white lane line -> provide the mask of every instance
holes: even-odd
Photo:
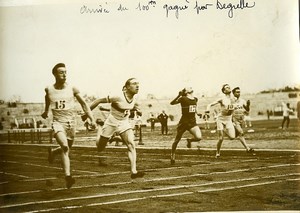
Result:
[[[57,145],[55,144],[20,144],[4,143],[0,143],[0,146],[25,146],[44,147],[52,147]],[[258,152],[300,152],[300,149],[266,149],[262,148],[260,149],[256,148],[255,150]],[[157,147],[151,146],[147,147],[143,146],[143,147],[138,146],[137,149],[138,150],[168,150],[171,148],[169,147]],[[74,144],[73,147],[76,148],[90,148],[94,150],[96,146],[92,145],[80,145]],[[126,146],[121,147],[109,146],[108,145],[107,149],[122,149],[126,150],[127,149]],[[227,149],[223,149],[223,151],[241,150],[245,150],[242,148],[241,149],[235,148],[225,148]],[[183,148],[179,147],[178,150],[196,150],[199,148]],[[215,150],[215,148],[200,148],[200,150],[207,150],[212,151],[210,150]],[[265,140],[260,140],[263,141]]]
[[[264,185],[268,185],[269,184],[282,182],[287,181],[300,181],[300,178],[296,178],[298,179],[294,179],[278,180],[271,181],[260,183],[250,184],[238,186],[226,187],[219,189],[220,188],[213,189],[209,189],[196,191],[199,193],[212,192],[218,191],[222,191],[236,189],[252,187]]]
[[[256,151],[257,153],[266,151],[269,152],[294,152],[294,154],[297,154],[300,150],[286,149],[256,149]],[[142,155],[147,154],[148,156],[151,155],[160,155],[162,154],[148,153],[142,152],[144,148],[144,150],[154,150],[155,152],[156,148],[154,147],[147,147],[142,148],[137,148],[141,151],[140,155]],[[54,146],[35,144],[26,144],[22,145],[15,145],[18,146],[28,146],[47,147],[52,147]],[[200,150],[197,148],[193,148],[195,149],[188,149],[194,151],[199,150],[200,152],[203,151],[207,151],[216,150],[213,148],[209,149],[205,148],[200,148]],[[119,152],[114,152],[113,148],[116,148],[114,147],[107,147],[107,151],[104,153],[121,153]],[[239,151],[244,152],[244,149],[236,149],[232,148],[234,149],[223,149],[224,152],[229,151]],[[75,145],[72,147],[83,148],[96,148],[92,146],[87,146]],[[18,152],[33,153],[29,151],[18,150],[18,151],[13,150],[9,150],[8,151],[14,152]],[[74,155],[80,155],[73,152],[76,152],[80,150],[73,149],[72,152]],[[199,156],[199,154],[193,155],[195,154],[189,155],[184,155],[184,154],[181,156]],[[234,155],[230,157],[237,158],[241,156],[239,156]],[[122,148],[126,151],[126,147],[119,147]],[[188,148],[180,148],[179,149],[185,150]],[[168,148],[164,148],[162,149],[158,149],[161,150],[165,150]],[[215,157],[213,156],[207,155],[207,157]],[[35,152],[38,153],[47,153],[45,152]],[[6,144],[9,145],[14,146],[14,144]],[[94,157],[98,155],[96,155],[89,155]],[[92,152],[95,150],[87,150]],[[6,145],[4,144],[0,144],[0,146],[2,145]],[[90,156],[88,155],[82,155],[85,156]],[[259,155],[255,156],[258,157]],[[245,156],[247,156],[246,153]]]
[[[10,176],[15,176],[23,178],[33,178],[31,177],[22,175],[13,173],[5,172],[1,172],[0,174]]]
[[[296,163],[298,164],[281,164],[277,165],[267,166],[258,167],[254,169],[253,168],[249,168],[234,170],[233,171],[239,172],[257,170],[261,170],[271,168],[283,167],[294,166],[300,166],[300,163]],[[99,174],[86,176],[84,175],[78,175],[73,177],[92,177],[113,175],[118,174],[123,174],[128,172],[115,172],[113,173]],[[150,172],[157,171],[166,170],[167,168],[161,168],[157,169],[148,169],[144,171],[152,171]],[[215,163],[209,165],[225,164],[230,162],[217,162]],[[208,174],[223,174],[227,172],[219,171],[221,172],[213,172]],[[173,177],[172,179],[189,177],[191,176],[179,176],[177,177]],[[236,161],[239,162],[239,163],[253,161],[251,160],[246,160],[244,161]],[[202,175],[206,175],[209,173],[205,173],[201,174],[193,174],[196,176]],[[201,167],[204,165],[194,165],[191,167]],[[164,180],[165,178],[158,178],[154,180]],[[183,167],[175,167],[177,169],[180,168],[185,168]],[[168,179],[170,178],[166,177],[166,180],[170,180]],[[235,162],[231,162],[230,163],[234,163]],[[169,168],[167,169],[170,169],[170,166]],[[175,168],[173,167],[171,167],[171,168]],[[254,161],[256,161],[255,159]]]
[[[294,166],[300,166],[300,162],[299,164],[284,164],[273,166],[266,166],[254,168],[240,169],[228,171],[220,171],[208,173],[194,174],[186,176],[176,176],[172,177],[160,178],[152,179],[152,181],[156,181],[169,180],[185,178],[190,177],[194,177],[203,176],[219,174],[227,174],[232,173],[245,172],[249,171],[264,170],[270,168],[268,167],[275,168],[283,167]]]
[[[264,170],[270,168],[282,167],[291,166],[300,166],[300,162],[299,164],[282,164],[274,166],[267,166],[252,168],[244,169],[240,169],[228,171],[220,172],[215,172],[196,174],[181,176],[177,176],[161,178],[147,179],[143,180],[143,182],[148,182],[163,181],[170,180],[187,178],[205,176],[213,175],[228,174],[236,173],[241,172],[253,171],[260,170]],[[131,181],[128,181],[124,182],[118,182],[102,184],[89,185],[85,186],[77,186],[72,187],[72,189],[76,189],[93,188],[104,186],[114,186],[121,185],[130,184],[133,182]],[[44,190],[35,190],[33,191],[17,192],[4,194],[0,194],[0,197],[10,195],[25,194],[29,194],[38,192],[42,192]],[[51,178],[30,179],[28,180],[21,180],[18,182],[31,182],[40,181],[51,180],[55,180],[58,178],[53,177]],[[128,173],[129,172],[114,172],[112,173],[107,173],[101,175],[103,176],[116,175]],[[65,188],[59,188],[50,190],[51,191],[58,191],[65,190]],[[166,169],[154,169],[155,171],[164,170]],[[81,177],[92,177],[90,176],[82,175]],[[294,175],[298,175],[298,173],[294,173]],[[79,176],[73,176],[75,177],[79,177]],[[7,183],[9,182],[5,182],[3,183]]]
[[[6,181],[4,182],[0,182],[0,185],[6,184],[10,182]]]
[[[102,174],[97,172],[89,172],[92,174],[86,175],[74,175],[75,178],[94,177],[102,177],[106,176],[123,174],[127,174],[129,172],[118,172],[106,173]],[[250,159],[248,160],[239,161],[223,162],[215,162],[208,165],[226,164],[238,162],[241,163],[245,162],[258,161],[255,159]],[[20,180],[18,181],[21,182],[34,182],[38,181],[53,180],[58,178],[34,178],[36,179]],[[179,169],[184,168],[186,167],[166,167],[168,168],[150,169],[145,170],[147,171],[151,171],[151,172],[155,171],[168,170]],[[60,167],[56,167],[44,166],[38,165],[38,166],[46,168],[50,168],[60,170],[62,169]],[[6,182],[0,183],[0,185],[9,183],[7,180]],[[204,165],[194,165],[191,167],[195,167],[202,166]],[[20,162],[10,161],[12,163],[18,163]],[[78,171],[76,170],[71,170],[74,171]],[[4,162],[3,160],[2,162]],[[265,168],[264,166],[263,168]]]
[[[2,163],[20,164],[21,165],[32,166],[44,168],[49,168],[59,170],[61,170],[61,168],[59,167],[48,166],[36,164],[30,163],[21,162],[13,161],[7,161],[3,160],[5,161],[0,161]],[[71,170],[74,172],[85,173],[92,174],[96,175],[100,173],[96,172],[94,172],[82,170]]]
[[[110,196],[124,195],[136,193],[154,192],[158,191],[162,191],[180,189],[185,188],[185,189],[204,186],[208,186],[218,184],[230,183],[234,183],[246,181],[252,181],[264,179],[277,178],[281,178],[291,176],[300,175],[300,173],[292,173],[294,174],[277,175],[273,176],[257,177],[251,178],[237,179],[221,181],[217,181],[206,183],[199,184],[185,185],[172,186],[154,189],[145,189],[141,190],[127,191],[115,193],[100,194],[85,196],[77,197],[62,199],[52,200],[36,201],[24,203],[6,205],[0,206],[0,209],[7,208],[26,206],[31,205],[42,204],[51,203],[55,203],[67,201],[82,200],[87,199],[91,199]]]
[[[122,203],[134,202],[140,200],[152,199],[157,198],[163,198],[170,197],[187,195],[197,193],[204,193],[222,191],[230,190],[234,189],[247,188],[265,185],[268,185],[282,182],[291,181],[300,181],[300,178],[297,179],[277,180],[272,181],[268,181],[260,183],[243,185],[239,186],[228,187],[218,188],[207,189],[195,191],[186,192],[169,194],[160,195],[148,196],[136,198],[119,200],[114,201],[102,202],[93,203],[85,205],[69,206],[67,206],[59,208],[45,209],[33,211],[29,211],[33,213],[48,211],[54,211],[66,209],[76,209],[86,207],[100,206],[107,205]],[[224,181],[226,182],[221,182],[223,183],[227,183],[231,181]],[[142,191],[147,193],[147,190]],[[137,191],[136,191],[132,193],[137,193]],[[242,180],[237,180],[240,181],[244,181]],[[187,188],[189,187],[184,187]]]
[[[129,159],[126,157],[112,157],[108,155],[107,156],[101,155],[102,156],[96,155],[85,155],[87,154],[82,155],[74,153],[72,154],[75,156],[80,156],[96,158],[102,157],[105,158],[124,159]],[[19,155],[14,155],[12,156],[23,157],[39,159],[43,159],[45,158],[37,157],[32,157],[28,155],[23,155],[17,154]],[[254,160],[254,161],[259,159],[262,160],[262,158],[258,155],[256,156],[245,156],[248,157],[253,157],[249,160]],[[277,156],[275,157],[271,157],[263,158],[264,160],[278,158],[286,158],[286,156]],[[188,159],[181,159],[178,161],[183,162],[189,162],[196,163],[200,161],[192,161]],[[198,157],[199,155],[200,154],[195,155],[191,154],[193,155],[181,155],[179,156],[186,157]],[[16,152],[23,153],[28,153],[32,154],[32,152],[28,151],[18,151]],[[204,156],[205,159],[210,158],[216,158],[213,156]],[[239,156],[230,156],[234,159],[238,159],[241,157]],[[158,161],[169,161],[169,159],[158,159],[160,160],[155,160]],[[74,159],[71,161],[76,162],[84,162],[79,160]],[[140,156],[139,159],[146,159],[145,156]],[[92,163],[95,161],[85,161],[85,163]],[[117,153],[121,153],[119,152],[110,152],[106,154]],[[151,154],[150,152],[150,155],[157,155],[161,156],[161,154]],[[44,152],[37,152],[34,154],[38,153],[45,154]],[[142,153],[139,155],[144,155],[148,153]],[[294,155],[290,156],[291,157],[295,157],[295,153]],[[252,158],[255,157],[255,159]],[[218,163],[221,164],[221,162]]]
[[[93,158],[97,158],[101,157],[105,158],[124,159],[129,159],[126,157],[114,157],[107,155],[88,155],[86,154],[82,155],[74,153],[71,155],[78,156],[89,157]],[[254,156],[257,161],[257,158],[261,159],[263,157],[264,160],[268,159],[281,158],[285,158],[288,156],[280,156],[270,157],[255,155],[257,156],[245,155],[243,156],[246,157],[251,157],[252,160]],[[146,159],[145,157],[152,155],[155,156],[160,156],[163,154],[140,153],[138,157],[141,159]],[[199,154],[192,154],[190,155],[179,155],[182,156],[183,158],[186,157],[199,157]],[[215,158],[214,156],[208,155],[203,155],[204,159],[209,158]],[[178,161],[185,162],[183,161],[194,162],[199,162],[197,161],[191,161],[188,159],[181,159]],[[12,155],[19,157],[19,156],[23,157],[27,157],[28,158],[32,156],[24,155]],[[238,159],[242,156],[229,156],[234,159]],[[25,153],[23,152],[32,154],[32,152],[26,151],[16,151],[18,152]],[[119,152],[107,152],[106,154],[121,153]],[[40,159],[45,159],[40,157],[35,157],[33,158]],[[43,152],[37,152],[35,153],[46,154]],[[77,162],[78,161],[79,163],[79,160],[74,159],[73,161]],[[297,155],[295,154],[289,157],[294,157]],[[158,159],[161,160],[170,160],[168,159]]]
[[[229,164],[234,162],[235,161],[230,161],[224,162],[222,161],[211,163],[211,161],[207,161],[207,163],[203,163],[203,161],[199,160],[201,161],[195,160],[197,161],[193,161],[186,159],[182,159],[184,160],[180,160],[180,162],[184,162],[197,163],[201,162],[201,165],[210,165],[225,164]],[[79,170],[71,170],[73,171],[77,171],[82,173],[86,172],[84,173],[96,174],[93,176],[101,176],[103,175],[98,173],[100,172],[94,172]],[[252,159],[248,159],[241,161],[239,160],[235,162],[249,162],[258,161],[258,159],[256,158],[250,158]],[[78,162],[91,163],[95,163],[95,161],[86,161],[72,160],[72,162]],[[60,167],[56,167],[44,166],[40,165],[40,167],[50,168],[54,168],[58,170],[62,170],[61,169]],[[28,157],[32,158],[32,157],[25,155],[13,155],[16,156]],[[158,161],[169,161],[169,159],[161,159],[159,160],[155,160]],[[93,155],[81,155],[84,156],[90,156],[99,157],[101,156]],[[277,156],[273,158],[282,158],[287,156]],[[120,157],[111,157],[116,159],[120,159],[122,158]],[[262,159],[264,160],[272,159],[269,157],[267,158]],[[34,158],[39,159],[44,159],[39,157],[34,157]],[[191,167],[194,167],[199,165],[191,165]],[[121,159],[128,159],[129,158],[125,157]],[[107,158],[112,158],[108,156],[107,156],[104,157]],[[179,168],[185,168],[183,167],[176,167]],[[150,169],[146,171],[151,171]],[[103,157],[102,155],[101,157]],[[260,160],[262,160],[261,158]],[[120,165],[119,163],[118,165]]]
[[[118,172],[106,173],[102,174],[98,172],[91,172],[87,171],[91,174],[83,175],[75,175],[73,176],[77,178],[92,177],[102,177],[106,176],[123,174],[127,174],[129,172]],[[215,162],[208,165],[226,164],[238,162],[241,163],[241,162],[245,162],[258,161],[255,159],[251,159],[247,160],[240,161],[222,162]],[[32,182],[49,180],[58,179],[56,178],[33,178],[35,179],[23,180],[19,180],[19,182],[23,181],[24,182]],[[186,167],[166,167],[168,168],[150,169],[145,170],[148,171],[152,171],[150,172],[157,171],[166,170],[181,169]],[[38,165],[35,164],[37,166],[44,168],[49,168],[59,170],[61,170],[61,168],[59,167],[48,166]],[[1,162],[7,162],[17,164],[23,164],[32,165],[34,164],[16,162],[17,161],[0,161]],[[9,183],[7,180],[6,182],[0,183],[0,185]],[[203,166],[201,165],[193,165],[192,167]],[[71,170],[74,172],[79,171],[77,170]]]

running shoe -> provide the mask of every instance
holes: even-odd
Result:
[[[75,179],[71,176],[66,176],[65,178],[66,182],[66,186],[69,190],[71,188],[74,183],[75,185]]]
[[[138,178],[142,178],[145,174],[144,172],[136,172],[138,173],[133,174],[135,173],[131,174],[131,178],[134,179]]]
[[[220,154],[218,152],[215,157],[216,158],[220,158]]]
[[[249,148],[251,149],[247,150],[247,153],[254,155],[256,155],[256,154],[253,148]]]
[[[174,165],[175,163],[175,159],[171,159],[171,165]]]
[[[191,139],[187,139],[187,148],[191,148]]]

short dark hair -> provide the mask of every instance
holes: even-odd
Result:
[[[64,63],[59,63],[55,65],[52,70],[52,74],[54,74],[57,70],[58,68],[62,67],[66,67]]]
[[[236,90],[240,90],[240,88],[239,87],[235,87],[232,91],[234,94]]]
[[[224,93],[225,87],[230,85],[228,84],[224,84],[222,87],[221,91]]]
[[[137,78],[129,78],[125,83],[124,87],[123,85],[123,90],[128,86],[129,86],[132,80]]]

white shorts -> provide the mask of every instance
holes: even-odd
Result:
[[[246,121],[250,121],[251,119],[252,118],[248,115],[245,115],[244,120]]]
[[[235,127],[235,128],[239,133],[243,134],[243,130],[242,127],[243,127],[245,122],[244,121],[244,117],[242,116],[238,117],[234,117],[233,115],[233,123]]]
[[[219,117],[218,117],[216,121],[217,125],[217,130],[224,130],[224,128],[228,130],[230,129],[234,129],[234,126],[232,120],[232,116],[221,116]]]
[[[68,140],[72,140],[73,142],[75,135],[75,126],[74,122],[68,121],[70,122],[60,122],[54,121],[52,124],[52,130],[54,131],[54,135],[55,135],[59,132],[63,132],[66,136]]]
[[[123,120],[118,120],[111,115],[109,115],[104,124],[102,130],[101,136],[108,138],[110,138],[115,133],[120,134],[130,129],[132,129],[132,126],[127,118]]]

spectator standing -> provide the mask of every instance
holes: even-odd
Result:
[[[155,129],[155,118],[153,113],[151,111],[149,121],[150,121],[151,131],[152,133]]]
[[[282,102],[283,110],[283,115],[282,126],[281,124],[282,129],[284,129],[284,125],[286,121],[287,122],[286,124],[286,128],[289,128],[290,119],[289,117],[290,113],[294,112],[293,111],[290,107],[290,105],[291,104]]]
[[[269,121],[270,119],[270,115],[271,113],[269,109],[267,109],[267,117]]]
[[[204,114],[202,118],[203,118],[205,126],[205,129],[210,129],[210,125],[209,125],[208,121],[210,117],[210,115],[208,114]]]
[[[161,132],[163,136],[164,134],[164,132],[166,136],[168,133],[168,118],[169,116],[165,113],[164,109],[160,115],[159,113],[158,120],[160,121],[161,125]]]

